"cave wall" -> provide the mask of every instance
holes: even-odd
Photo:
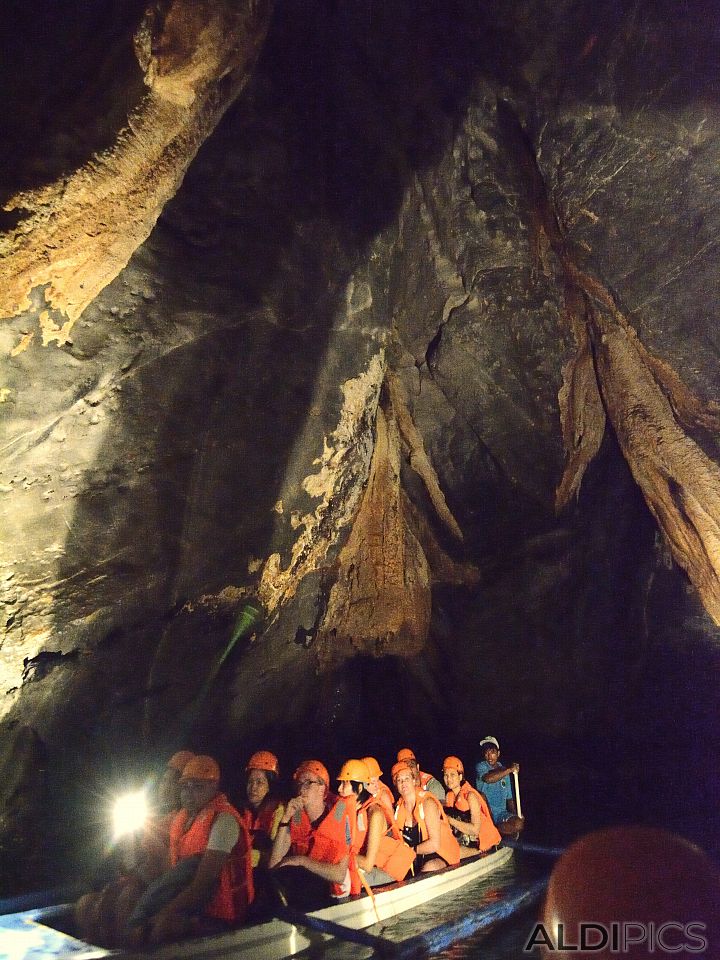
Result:
[[[643,342],[705,405],[716,398],[717,91],[711,69],[718,18],[700,2],[693,15],[674,4],[565,3],[526,2],[502,14],[460,3],[420,16],[409,4],[278,5],[254,76],[195,158],[177,194],[122,273],[91,302],[63,345],[28,342],[41,306],[0,324],[5,457],[2,466],[2,717],[6,768],[24,771],[5,790],[2,845],[7,861],[29,848],[26,830],[44,790],[66,799],[69,817],[50,828],[62,849],[83,793],[185,744],[218,753],[236,785],[238,756],[264,743],[289,763],[312,744],[328,760],[371,750],[387,761],[401,739],[423,744],[429,766],[451,751],[472,758],[478,737],[492,731],[519,760],[539,835],[549,836],[629,815],[677,828],[706,843],[718,784],[695,777],[678,805],[672,766],[706,770],[716,754],[718,630],[663,539],[624,458],[611,423],[573,501],[557,516],[554,496],[565,462],[558,397],[577,342],[567,315],[567,272],[546,220],[550,209],[572,261],[611,291]],[[459,545],[440,524],[417,473],[402,463],[403,488],[448,557],[476,571],[465,583],[434,570],[432,621],[424,649],[410,657],[358,658],[319,672],[314,640],[371,466],[377,410],[387,369],[395,370],[441,487],[465,537]],[[274,606],[261,631],[233,651],[205,699],[196,700],[243,602],[264,587]],[[692,434],[711,462],[717,461],[716,433],[706,428]],[[29,880],[50,873],[48,852],[34,851]],[[11,169],[32,177],[33,143]],[[619,790],[607,791],[609,769]]]

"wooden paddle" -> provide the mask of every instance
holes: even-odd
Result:
[[[362,930],[353,929],[333,921],[318,918],[288,906],[273,910],[274,917],[299,927],[303,927],[348,942],[354,943],[371,948],[380,956],[390,958],[395,957],[398,951],[398,945],[384,938],[369,934]]]
[[[515,793],[516,813],[519,818],[522,818],[522,813],[520,796],[519,781],[519,774],[515,769],[513,772],[513,779],[514,781]]]
[[[273,916],[280,920],[346,941],[372,948],[381,957],[393,958],[397,952],[397,945],[391,941],[332,921],[313,916],[290,906],[284,892],[274,877],[270,880],[273,891],[281,905],[273,910]]]

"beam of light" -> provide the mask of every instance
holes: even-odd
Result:
[[[147,798],[144,789],[136,792],[125,794],[116,800],[113,812],[114,839],[117,839],[126,834],[137,831],[144,826],[148,812]]]

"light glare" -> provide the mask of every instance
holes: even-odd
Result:
[[[114,833],[115,839],[140,829],[144,826],[147,815],[147,802],[144,790],[127,794],[118,798],[115,804],[113,815]]]

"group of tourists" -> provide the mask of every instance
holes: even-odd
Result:
[[[518,764],[505,767],[499,761],[499,743],[493,736],[481,740],[482,760],[477,764],[475,787],[465,779],[464,765],[457,756],[445,757],[442,773],[444,783],[421,769],[412,749],[402,748],[389,774],[396,794],[381,779],[383,772],[374,756],[346,760],[332,783],[327,767],[318,759],[303,760],[293,774],[294,796],[286,800],[279,793],[279,759],[267,749],[254,753],[247,762],[244,796],[236,807],[220,789],[221,771],[215,759],[181,750],[170,758],[159,784],[157,811],[125,852],[112,879],[77,901],[75,915],[79,935],[87,941],[114,948],[161,944],[199,933],[213,933],[269,913],[279,901],[307,911],[341,898],[404,879],[418,872],[426,873],[457,865],[462,858],[495,849],[503,835],[517,834],[525,824],[514,809],[510,779]]]

